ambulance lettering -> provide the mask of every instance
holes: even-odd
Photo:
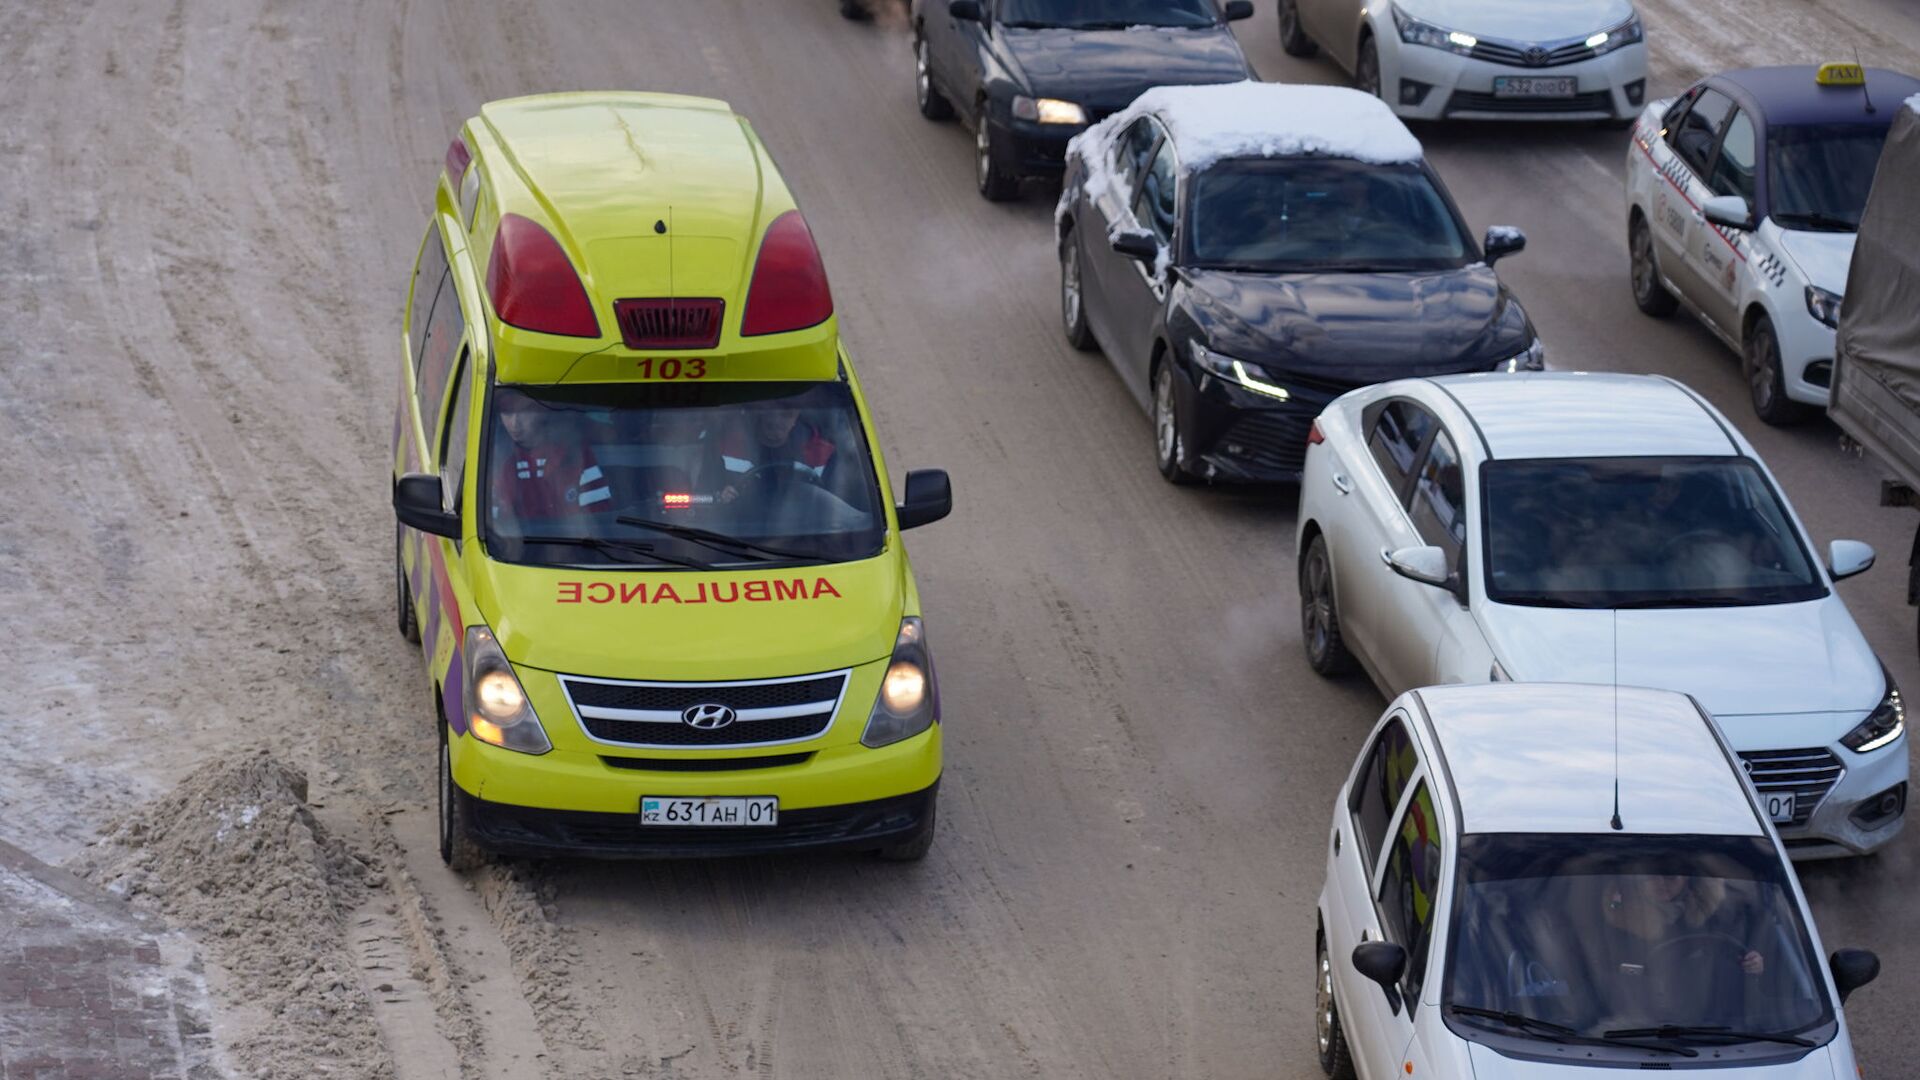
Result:
[[[827,598],[842,599],[842,595],[827,578],[817,577],[809,581],[805,578],[717,582],[696,582],[691,593],[685,596],[670,582],[651,587],[644,582],[623,583],[564,581],[557,584],[556,604],[689,604],[815,600]]]

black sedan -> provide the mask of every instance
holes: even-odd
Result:
[[[1541,368],[1545,352],[1528,317],[1489,264],[1525,246],[1519,229],[1494,227],[1478,245],[1412,136],[1376,99],[1340,88],[1247,85],[1156,90],[1075,145],[1057,215],[1065,336],[1078,349],[1101,347],[1153,421],[1159,469],[1171,481],[1297,482],[1314,416],[1347,389],[1403,377]]]
[[[1252,77],[1251,68],[1226,23],[1253,15],[1249,0],[1013,0],[913,0],[911,18],[916,64],[916,97],[923,116],[938,121],[958,114],[975,132],[977,184],[983,196],[997,202],[1015,197],[1023,177],[1060,175],[1067,142],[1090,124],[1126,106],[1150,86],[1236,82]]]

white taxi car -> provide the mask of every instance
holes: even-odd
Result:
[[[1857,1070],[1840,1004],[1879,973],[1879,960],[1864,950],[1839,949],[1827,964],[1798,880],[1726,744],[1693,700],[1674,692],[1592,685],[1508,684],[1421,689],[1398,697],[1377,725],[1338,798],[1330,831],[1326,879],[1318,902],[1316,1032],[1320,1064],[1333,1077],[1531,1078],[1709,1067],[1713,1076],[1744,1080],[1853,1076]]]
[[[1552,3],[1517,3],[1507,0],[1277,0],[1281,45],[1290,55],[1306,57],[1322,50],[1353,75],[1358,87],[1379,97],[1406,119],[1551,120],[1598,120],[1630,122],[1645,103],[1648,63],[1644,26],[1629,0],[1558,0]]]
[[[1828,402],[1837,323],[1855,236],[1882,147],[1899,102],[1920,92],[1920,81],[1897,73],[1845,64],[1746,69],[1711,76],[1678,97],[1651,103],[1638,120],[1627,153],[1627,218],[1633,297],[1643,313],[1662,318],[1683,304],[1741,357],[1755,411],[1767,424],[1792,424]]]
[[[1583,373],[1523,373],[1401,380],[1347,393],[1316,419],[1301,482],[1298,536],[1304,643],[1310,665],[1327,675],[1358,662],[1388,697],[1418,686],[1508,679],[1652,685],[1690,693],[1712,712],[1741,757],[1790,850],[1801,859],[1871,852],[1895,838],[1904,820],[1909,772],[1903,701],[1832,584],[1872,566],[1871,547],[1836,539],[1823,560],[1756,452],[1712,406],[1677,382],[1658,377]]]

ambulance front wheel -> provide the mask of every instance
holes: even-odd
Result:
[[[483,857],[481,851],[471,838],[466,816],[453,781],[448,730],[444,722],[439,729],[438,775],[437,794],[440,856],[448,867],[457,872],[465,872],[479,865]]]
[[[876,854],[882,861],[895,862],[917,862],[923,860],[930,850],[935,837],[937,821],[937,801],[930,801],[921,828],[910,838],[902,842],[879,849]]]

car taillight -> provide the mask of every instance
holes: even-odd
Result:
[[[833,304],[822,260],[809,229],[799,212],[793,209],[778,217],[765,233],[752,277],[741,327],[743,337],[795,331],[815,326],[833,316]]]
[[[487,272],[487,290],[499,319],[521,329],[566,336],[596,338],[600,334],[584,285],[558,242],[544,227],[515,213],[502,216],[493,244]]]
[[[1308,445],[1317,445],[1325,442],[1325,437],[1316,418],[1311,425],[1307,437],[1307,441]]]
[[[452,184],[458,188],[471,161],[470,151],[461,138],[457,137],[450,142],[445,155],[445,168]]]

